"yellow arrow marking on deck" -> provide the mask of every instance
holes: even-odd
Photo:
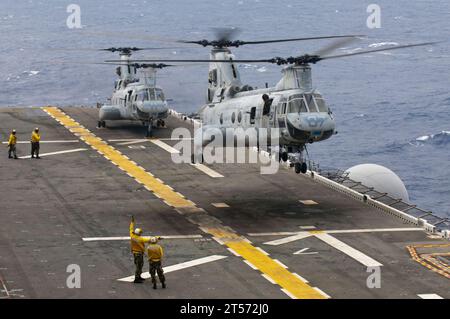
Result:
[[[73,133],[81,136],[79,138],[96,150],[113,163],[133,177],[135,180],[144,185],[158,197],[165,201],[168,205],[178,208],[196,207],[194,203],[175,191],[141,167],[131,161],[124,155],[82,126],[59,109],[55,107],[44,107],[43,110]],[[290,296],[300,299],[325,299],[326,297],[317,290],[301,280],[281,265],[252,245],[243,237],[238,235],[231,230],[224,227],[214,228],[201,227],[203,230],[218,239],[231,249],[250,263],[288,292]]]

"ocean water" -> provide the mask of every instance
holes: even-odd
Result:
[[[72,0],[0,0],[0,106],[89,105],[104,101],[111,93],[115,76],[113,67],[85,64],[116,58],[115,54],[85,50],[115,46],[181,46],[167,41],[151,41],[149,37],[163,39],[200,39],[212,37],[211,27],[240,27],[239,39],[247,40],[342,34],[366,34],[368,38],[337,51],[341,53],[357,49],[381,47],[390,43],[402,44],[432,41],[445,41],[437,45],[320,62],[313,67],[314,86],[323,94],[335,115],[339,134],[324,142],[311,145],[309,151],[311,158],[323,166],[345,169],[360,163],[376,163],[390,168],[401,177],[407,188],[412,202],[443,216],[450,216],[450,41],[450,2],[446,0],[389,1],[333,0],[298,1],[292,0],[193,0],[131,0]],[[205,99],[207,64],[163,70],[159,75],[159,82],[177,110],[188,113],[195,112]],[[233,50],[237,58],[265,58],[313,53],[328,42],[315,41],[241,47]],[[243,82],[259,87],[276,84],[280,77],[280,67],[271,65],[243,65],[240,72]],[[139,53],[134,57],[179,57],[208,58],[208,48],[185,46],[168,50]],[[82,30],[68,29],[66,7],[73,2],[81,7]],[[381,7],[381,29],[369,29],[366,24],[367,6],[374,2]]]

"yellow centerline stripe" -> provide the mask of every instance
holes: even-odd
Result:
[[[75,121],[59,109],[55,107],[44,107],[43,110],[73,133],[80,135],[80,139],[82,140],[144,186],[167,204],[176,208],[188,208],[196,207],[194,203],[190,201],[157,178],[111,146]],[[299,299],[325,299],[326,297],[313,288],[268,256],[268,254],[254,246],[245,238],[234,233],[231,229],[223,227],[209,228],[199,224],[200,228],[216,238],[270,278],[292,296]]]
[[[137,181],[145,186],[153,192],[157,196],[164,199],[167,204],[174,207],[195,207],[194,203],[186,199],[174,191],[168,186],[158,180],[139,166],[130,162],[125,156],[96,136],[88,130],[84,128],[78,123],[57,108],[53,107],[44,107],[43,110],[53,117],[73,133],[77,133],[81,135],[80,138],[82,140],[129,174]]]

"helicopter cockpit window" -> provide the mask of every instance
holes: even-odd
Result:
[[[309,111],[310,112],[318,112],[312,95],[310,94],[306,94],[304,95]]]
[[[320,95],[316,94],[315,93],[314,97],[316,104],[318,108],[319,112],[328,112],[328,109],[323,98]]]
[[[287,113],[291,113],[308,112],[306,107],[305,100],[302,98],[296,98],[289,101],[288,109]]]
[[[147,90],[149,91],[149,97],[151,101],[154,101],[155,99],[155,91],[156,90],[152,89]]]
[[[146,90],[142,90],[137,93],[138,96],[138,100],[141,101],[148,101],[149,99],[148,91]]]
[[[164,101],[165,99],[163,91],[160,89],[155,89],[155,94],[156,100],[160,101]]]

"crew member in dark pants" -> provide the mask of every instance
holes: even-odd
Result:
[[[13,158],[12,154],[14,155],[14,159],[16,159],[18,158],[16,154],[16,147],[17,141],[16,130],[12,130],[12,131],[9,138],[8,145],[9,149],[8,150],[8,158]]]
[[[157,289],[156,276],[156,272],[158,275],[158,277],[162,285],[162,288],[166,288],[164,272],[162,268],[162,263],[163,251],[162,247],[158,243],[158,237],[152,237],[148,246],[147,251],[149,262],[150,273],[153,285],[153,289]]]
[[[34,128],[36,129],[32,132],[31,141],[31,158],[35,158],[35,154],[36,156],[36,158],[39,159],[40,139],[39,128]]]
[[[135,278],[134,283],[142,283],[145,279],[141,277],[143,267],[144,263],[145,243],[149,242],[150,238],[146,238],[141,236],[143,230],[139,228],[134,229],[135,225],[135,220],[133,215],[132,217],[129,229],[130,235],[131,245],[131,249],[134,259],[134,263],[136,268],[135,273]]]

